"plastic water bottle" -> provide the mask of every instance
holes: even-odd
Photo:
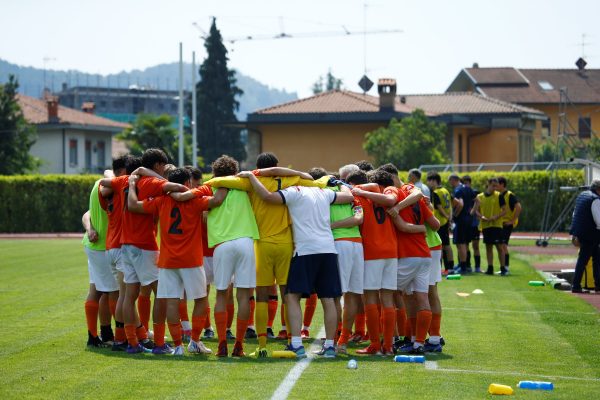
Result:
[[[528,282],[529,286],[545,286],[545,282],[541,281],[530,281]]]
[[[497,395],[512,395],[514,391],[513,390],[511,386],[504,385],[500,384],[493,383],[489,385],[488,391],[490,394]]]
[[[533,381],[520,381],[517,386],[522,389],[541,390],[553,390],[554,388],[553,383],[551,382]]]
[[[357,361],[353,359],[352,359],[348,361],[347,366],[348,369],[357,369]]]
[[[396,362],[409,363],[424,363],[425,361],[425,357],[423,356],[400,355],[399,355],[394,357],[394,361]]]
[[[447,275],[447,280],[459,280],[461,279],[461,275],[459,274],[450,274],[452,275]]]

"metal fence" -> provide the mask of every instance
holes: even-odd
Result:
[[[579,169],[585,166],[583,163],[577,162],[518,162],[514,163],[488,163],[466,164],[441,164],[433,165],[425,164],[420,166],[419,169],[423,172],[433,171],[442,172],[468,172],[491,171],[501,171],[508,172],[542,170],[548,171],[554,169]]]

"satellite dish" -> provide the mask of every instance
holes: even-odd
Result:
[[[363,90],[364,93],[368,92],[373,86],[375,84],[365,75],[363,75],[363,76],[358,83],[359,87]]]

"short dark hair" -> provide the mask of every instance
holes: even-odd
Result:
[[[450,174],[448,179],[451,180],[460,180],[460,178],[457,173],[452,173]]]
[[[420,180],[422,175],[420,170],[415,168],[408,170],[408,175],[410,176],[411,174],[417,178],[419,180]]]
[[[211,165],[214,177],[218,177],[234,175],[239,172],[239,163],[234,158],[227,155],[223,155],[216,159]]]
[[[435,171],[431,171],[427,173],[427,181],[432,180],[434,180],[439,186],[441,183],[441,176]]]
[[[497,179],[498,183],[503,185],[505,188],[507,185],[507,180],[504,176],[501,176],[497,177]]]
[[[352,185],[357,185],[364,184],[368,183],[367,175],[365,171],[359,169],[359,170],[349,173],[346,178],[346,182]]]
[[[126,166],[126,174],[129,175],[138,168],[142,166],[142,158],[140,157],[134,157],[132,156],[127,159]]]
[[[308,173],[313,179],[317,180],[326,175],[328,175],[327,171],[323,168],[319,167],[314,167],[309,170]]]
[[[152,169],[156,163],[168,164],[168,158],[164,151],[158,148],[152,148],[146,150],[142,155],[142,165],[146,168]]]
[[[494,177],[492,177],[488,179],[487,181],[488,185],[490,183],[499,183],[498,178]]]
[[[128,155],[122,155],[122,156],[115,158],[113,158],[112,163],[112,168],[113,172],[126,168],[127,163],[128,159],[132,156]]]
[[[200,169],[196,167],[190,166],[185,166],[185,167],[190,173],[193,179],[197,180],[201,180],[202,178],[202,173]]]
[[[260,153],[257,157],[256,163],[256,167],[259,169],[266,168],[275,167],[278,165],[279,161],[275,155],[274,153],[269,152]]]
[[[464,183],[469,183],[469,185],[472,181],[470,176],[468,175],[464,175],[461,179],[461,181],[464,185]]]
[[[168,176],[168,180],[175,183],[184,184],[191,179],[192,174],[191,173],[187,168],[183,167],[184,168],[176,168],[172,171],[170,172]]]
[[[369,182],[378,184],[385,187],[394,186],[393,175],[384,169],[378,168],[370,173],[368,177]]]
[[[357,165],[361,171],[368,172],[374,170],[374,166],[369,162],[365,160],[362,160],[354,163]]]
[[[396,166],[392,163],[387,163],[382,165],[377,168],[383,170],[393,175],[398,175],[398,170]]]

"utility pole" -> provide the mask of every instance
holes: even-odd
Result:
[[[178,118],[179,136],[179,160],[178,164],[180,168],[184,166],[184,147],[183,124],[183,53],[182,42],[180,42],[179,47],[179,114]]]
[[[192,54],[192,122],[191,120],[192,128],[192,163],[193,167],[197,167],[197,108],[196,90],[196,72],[195,55],[195,51]]]

